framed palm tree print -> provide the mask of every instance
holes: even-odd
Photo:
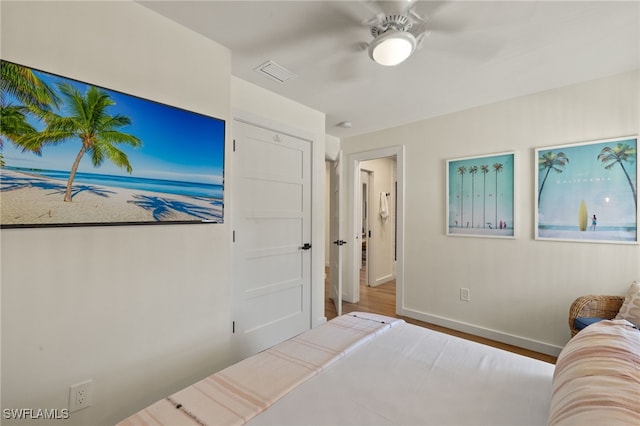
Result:
[[[0,148],[0,224],[2,228],[64,226],[199,223],[223,223],[225,121],[220,119],[159,103],[2,60]]]
[[[515,238],[514,198],[515,154],[512,152],[447,160],[447,177],[446,181],[447,191],[447,235],[456,236],[468,236],[502,238]]]
[[[638,171],[637,158],[637,136],[632,136],[536,149],[536,174],[535,181],[537,185],[535,192],[536,211],[535,222],[536,239],[613,243],[638,243],[637,221],[638,215],[637,192]]]

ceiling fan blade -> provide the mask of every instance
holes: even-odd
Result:
[[[498,54],[504,47],[506,42],[502,39],[486,35],[478,35],[476,34],[472,37],[463,37],[455,42],[447,37],[443,37],[433,34],[428,40],[423,42],[422,51],[426,50],[441,55],[452,56],[474,62],[483,62],[487,61]]]
[[[416,49],[421,49],[423,45],[424,40],[431,35],[431,31],[423,31],[415,35],[416,41]]]
[[[415,8],[411,8],[410,10],[409,8],[409,14],[408,14],[411,19],[418,22],[424,22],[429,18],[427,17],[423,17],[417,12],[416,12]]]
[[[275,31],[258,39],[254,39],[243,48],[249,53],[262,52],[269,54],[269,52],[287,54],[311,44],[321,43],[323,39],[330,38],[348,40],[355,34],[361,33],[361,38],[368,34],[368,29],[361,24],[353,15],[343,8],[338,6],[338,2],[329,2],[329,7],[322,6],[311,15],[302,15],[295,21],[284,23]]]
[[[506,41],[495,31],[500,31],[500,27],[514,25],[530,20],[536,9],[534,2],[506,2],[501,7],[500,11],[505,13],[495,14],[495,10],[489,11],[482,3],[445,1],[438,2],[420,1],[413,6],[414,13],[410,14],[415,23],[410,30],[416,38],[418,48],[427,48],[435,53],[455,56],[475,61],[485,61],[494,56],[505,47]]]
[[[385,16],[394,13],[393,10],[390,14],[388,3],[397,3],[393,1],[364,0],[362,0],[360,3],[367,9],[369,13],[377,17],[382,17],[383,20]]]
[[[485,30],[508,25],[519,25],[530,20],[536,11],[537,1],[521,1],[501,2],[498,14],[495,9],[487,7],[483,2],[467,2],[447,1],[439,2],[437,7],[429,10],[432,1],[420,2],[416,7],[420,7],[420,15],[428,16],[431,29],[441,31],[458,31],[465,30],[472,31]]]
[[[363,28],[369,28],[373,25],[380,23],[384,19],[385,15],[382,10],[378,7],[376,2],[372,0],[361,0],[359,1],[331,1],[326,3],[327,7],[342,16],[350,20],[353,24]]]

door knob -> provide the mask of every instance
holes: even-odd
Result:
[[[306,243],[301,247],[299,248],[302,250],[309,250],[311,248],[311,244],[310,243]]]
[[[334,241],[333,243],[339,246],[341,246],[347,243],[346,241],[342,240],[336,240],[338,241]]]

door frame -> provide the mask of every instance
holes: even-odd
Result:
[[[351,287],[346,291],[345,298],[351,302],[357,302],[359,298],[359,276],[360,248],[359,210],[356,205],[360,198],[358,194],[361,190],[360,173],[361,162],[374,159],[396,157],[396,175],[397,183],[396,198],[397,204],[396,208],[397,228],[396,236],[397,240],[396,283],[396,314],[401,314],[404,304],[404,236],[405,232],[404,217],[405,201],[404,197],[405,191],[405,149],[403,145],[389,147],[367,151],[352,153],[348,155],[348,194],[349,212],[347,229],[357,242],[351,246],[350,257],[345,264],[345,272],[346,282]]]

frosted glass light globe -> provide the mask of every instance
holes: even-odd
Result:
[[[387,31],[376,38],[369,46],[369,55],[375,62],[385,66],[394,66],[399,64],[408,58],[413,52],[416,46],[416,40],[412,33],[404,31]]]

